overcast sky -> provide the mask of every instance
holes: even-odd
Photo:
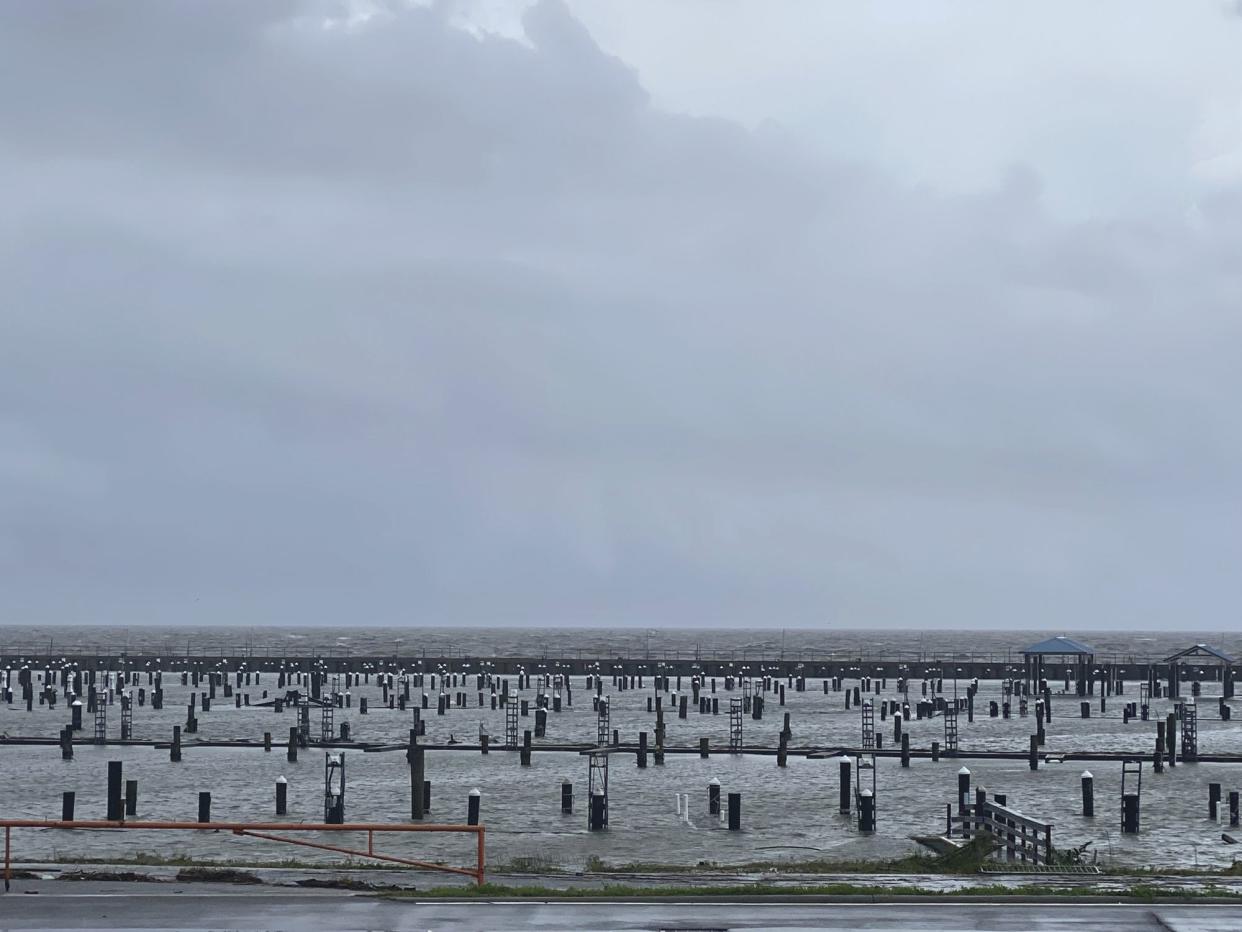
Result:
[[[699,625],[1236,629],[1242,597],[1242,4],[1235,2],[720,2],[672,0],[352,6],[320,2],[37,2],[0,6],[0,622]]]

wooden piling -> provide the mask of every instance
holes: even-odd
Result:
[[[122,771],[123,765],[121,761],[109,761],[107,767],[107,813],[106,817],[108,821],[122,821],[124,816],[123,805],[124,801]]]
[[[419,821],[425,818],[424,799],[422,789],[425,778],[425,750],[417,744],[417,736],[415,728],[409,730],[409,742],[407,750],[407,760],[410,772],[410,778],[411,820]]]

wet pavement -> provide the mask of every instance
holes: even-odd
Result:
[[[538,901],[405,901],[331,892],[278,893],[204,885],[141,890],[133,885],[99,885],[67,891],[35,887],[0,898],[0,930],[124,929],[344,930],[654,930],[817,929],[840,930],[994,930],[998,932],[1083,928],[1098,932],[1223,932],[1242,928],[1242,906],[1201,904],[1059,904],[1020,902],[972,903],[937,901],[878,903],[759,902],[740,900],[558,902]]]

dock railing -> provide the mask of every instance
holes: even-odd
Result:
[[[1051,835],[1053,825],[1027,816],[1007,806],[988,800],[984,789],[976,789],[974,803],[961,807],[960,814],[954,816],[952,804],[948,805],[946,814],[947,836],[970,840],[986,834],[994,845],[994,853],[1006,860],[1017,860],[1027,864],[1050,865],[1054,862]]]

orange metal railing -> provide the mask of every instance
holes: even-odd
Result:
[[[4,869],[5,891],[9,889],[11,877],[11,835],[14,828],[81,830],[98,829],[173,830],[190,831],[228,831],[235,835],[279,842],[471,877],[480,885],[484,884],[485,830],[484,825],[372,823],[344,823],[340,824],[263,822],[189,822],[145,821],[0,819],[0,827],[4,828]],[[459,867],[412,859],[376,852],[374,848],[375,833],[407,833],[411,832],[455,833],[474,834],[477,840],[476,864],[473,868]],[[311,832],[365,832],[367,836],[366,851],[313,841],[283,837],[272,832]]]

